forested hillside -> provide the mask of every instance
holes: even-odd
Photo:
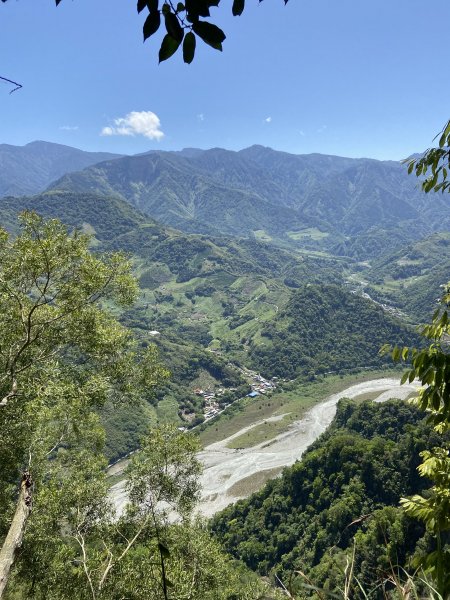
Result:
[[[341,400],[334,423],[292,468],[285,469],[281,477],[268,483],[263,490],[225,510],[213,519],[210,528],[231,554],[262,574],[276,573],[279,578],[301,593],[311,581],[321,590],[333,592],[344,586],[346,557],[355,551],[354,574],[367,594],[373,590],[375,598],[383,597],[383,582],[388,577],[393,565],[408,566],[413,555],[425,551],[431,542],[421,525],[407,517],[398,505],[401,496],[407,496],[427,488],[429,482],[419,476],[416,469],[420,462],[419,451],[442,443],[440,438],[415,407],[393,401],[378,405],[367,401],[358,405],[347,400]],[[364,597],[355,582],[354,597]]]
[[[351,293],[341,287],[333,285],[315,285],[307,284],[294,292],[286,305],[271,322],[266,324],[261,331],[261,343],[252,347],[250,353],[256,367],[268,375],[292,378],[300,376],[313,377],[317,374],[378,366],[386,363],[386,357],[379,356],[379,350],[384,340],[389,339],[393,343],[402,346],[418,342],[418,338],[397,319],[389,316],[371,301]]]
[[[148,424],[161,420],[191,426],[203,421],[204,400],[193,392],[197,388],[230,390],[224,397],[225,404],[250,392],[248,384],[231,361],[248,364],[247,353],[240,342],[242,336],[250,331],[258,332],[264,322],[275,314],[275,308],[288,300],[292,289],[306,281],[340,281],[339,263],[296,255],[262,242],[224,237],[189,235],[167,228],[150,219],[116,196],[109,197],[91,193],[49,192],[35,197],[4,197],[0,203],[0,217],[4,227],[15,233],[18,229],[17,214],[23,210],[34,210],[47,218],[55,217],[91,236],[91,248],[95,251],[124,251],[131,257],[141,290],[137,304],[118,315],[122,322],[133,330],[142,346],[157,344],[162,359],[172,373],[171,378],[144,404],[126,408],[106,406],[102,411],[107,433],[107,457],[113,460],[136,448]]]
[[[372,295],[386,302],[397,306],[418,322],[425,322],[434,311],[436,306],[436,302],[441,293],[441,286],[447,281],[450,271],[450,234],[444,231],[424,238],[414,243],[403,246],[394,252],[385,255],[373,262],[372,268],[365,271],[362,275],[369,283]]]
[[[17,232],[17,214],[22,210],[34,210],[46,217],[55,217],[91,236],[91,248],[96,251],[124,251],[131,257],[141,290],[137,304],[120,314],[121,321],[133,330],[142,345],[156,344],[173,376],[148,401],[147,406],[136,406],[131,410],[106,406],[103,415],[107,431],[107,454],[109,459],[115,459],[136,448],[147,424],[161,420],[191,426],[203,421],[204,402],[194,389],[227,390],[223,402],[230,402],[248,393],[250,387],[235,365],[253,367],[265,375],[293,379],[381,366],[388,361],[378,355],[379,348],[387,341],[403,345],[414,340],[414,336],[405,326],[368,300],[360,298],[341,287],[345,274],[345,262],[330,256],[317,256],[313,253],[295,253],[255,239],[240,239],[223,236],[191,235],[167,228],[141,213],[120,197],[89,192],[83,193],[51,191],[34,197],[4,197],[0,204],[0,217],[4,226]]]
[[[254,146],[239,152],[217,149],[180,152],[157,152],[105,162],[79,172],[68,174],[52,185],[52,189],[82,192],[95,191],[104,194],[116,194],[147,214],[167,224],[191,233],[224,233],[230,235],[252,236],[292,247],[309,247],[348,255],[362,260],[374,256],[376,250],[390,250],[402,243],[447,228],[450,223],[450,208],[441,200],[431,199],[419,190],[414,180],[409,178],[403,165],[393,162],[319,155],[293,155],[258,146]],[[352,240],[348,236],[360,238],[367,234],[372,238],[369,246]]]

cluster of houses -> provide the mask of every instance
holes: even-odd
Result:
[[[277,385],[277,378],[275,377],[271,380],[267,380],[259,374],[248,369],[242,368],[241,371],[247,379],[250,385],[251,389],[250,393],[246,395],[253,398],[262,394],[266,394],[275,390]],[[233,387],[226,390],[223,388],[219,388],[215,391],[205,390],[197,388],[192,391],[197,395],[203,397],[204,401],[204,407],[203,412],[205,421],[210,420],[222,412],[219,404],[218,399],[225,391],[232,391]]]
[[[197,388],[193,390],[196,395],[203,397],[204,401],[204,407],[203,412],[205,420],[206,421],[216,416],[221,412],[217,397],[222,395],[225,392],[224,388],[220,388],[215,392],[211,391],[207,391]]]
[[[271,380],[267,380],[259,374],[253,372],[249,372],[252,378],[251,384],[251,392],[247,395],[250,397],[255,397],[261,394],[265,394],[272,391],[276,389],[277,382],[277,378],[275,377]]]

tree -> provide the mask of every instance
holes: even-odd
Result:
[[[196,456],[199,444],[192,434],[179,432],[174,425],[150,430],[142,441],[141,451],[135,454],[127,467],[129,503],[120,515],[116,515],[112,502],[107,496],[107,483],[105,473],[96,462],[95,454],[90,453],[79,459],[72,457],[64,469],[56,468],[46,486],[42,488],[36,499],[39,509],[26,534],[25,552],[21,556],[14,580],[15,589],[24,596],[40,600],[118,600],[123,597],[138,600],[254,600],[271,597],[264,594],[268,587],[235,567],[203,526],[191,517],[199,486],[198,479],[200,464]],[[70,483],[71,495],[67,497],[66,479]]]
[[[421,334],[430,344],[424,349],[393,347],[392,356],[395,361],[411,360],[411,369],[403,374],[402,383],[419,378],[423,385],[416,402],[420,408],[428,413],[429,419],[439,433],[443,434],[450,431],[450,348],[449,344],[450,326],[450,283],[444,285],[439,307],[435,312],[430,323],[422,328]],[[442,446],[422,453],[423,462],[418,468],[420,475],[429,479],[434,484],[425,496],[416,495],[411,498],[402,498],[401,503],[408,515],[421,519],[436,539],[436,549],[422,557],[421,564],[425,571],[431,575],[442,598],[450,598],[450,550],[443,540],[443,536],[450,531],[450,444],[442,442]],[[408,173],[414,172],[419,177],[425,176],[421,186],[425,192],[450,192],[450,181],[448,177],[450,169],[450,120],[439,135],[438,147],[428,149],[421,158],[409,160]],[[384,350],[391,349],[388,345]]]
[[[431,170],[431,173],[422,181],[422,189],[426,192],[434,191],[435,192],[441,192],[450,191],[450,180],[447,178],[450,171],[450,119],[441,132],[435,139],[439,138],[438,147],[428,149],[420,158],[410,160],[408,166],[408,173],[414,172],[419,177],[426,176]]]
[[[137,401],[142,385],[153,386],[168,374],[157,364],[155,348],[150,347],[145,354],[140,354],[130,333],[116,321],[100,303],[115,301],[124,307],[133,301],[137,287],[130,273],[130,264],[121,253],[95,256],[89,252],[89,237],[76,232],[69,236],[66,227],[56,220],[45,221],[34,213],[26,213],[21,216],[22,233],[12,241],[6,231],[0,230],[0,504],[0,534],[4,539],[0,554],[0,598],[4,592],[17,548],[21,545],[35,495],[54,478],[69,485],[61,474],[65,471],[70,472],[81,459],[100,468],[103,464],[100,454],[103,436],[95,411],[108,399],[118,402],[127,399]],[[63,487],[65,494],[70,493],[70,488]]]
[[[429,341],[429,345],[422,349],[393,347],[392,356],[394,360],[411,360],[411,369],[404,373],[402,383],[419,378],[423,386],[420,390],[416,402],[420,409],[427,412],[429,420],[440,434],[450,431],[450,356],[448,338],[450,331],[449,311],[450,303],[450,286],[446,284],[440,306],[436,311],[430,323],[422,328],[422,336]],[[443,541],[443,536],[450,530],[450,447],[443,439],[442,446],[421,453],[424,462],[418,467],[420,475],[430,480],[434,486],[424,495],[415,495],[411,498],[402,498],[401,503],[408,515],[415,517],[424,522],[429,532],[433,534],[436,541],[436,549],[422,556],[420,564],[433,579],[437,590],[443,599],[450,598],[450,550]]]
[[[210,16],[210,8],[219,6],[221,0],[188,0],[176,3],[172,0],[137,0],[137,13],[145,12],[147,15],[143,27],[143,36],[145,41],[156,33],[164,21],[165,34],[163,38],[159,52],[159,62],[167,60],[182,46],[183,58],[185,63],[191,63],[195,54],[197,37],[216,50],[222,51],[222,44],[226,38],[225,33],[216,25],[203,19]],[[237,16],[241,15],[245,7],[245,0],[233,0],[232,7],[232,15]],[[62,0],[55,0],[56,7],[60,4]],[[283,0],[286,5],[288,0]],[[4,3],[8,0],[0,0]]]

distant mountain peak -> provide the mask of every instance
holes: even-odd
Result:
[[[17,146],[4,144],[0,145],[0,197],[10,195],[15,196],[38,193],[45,189],[51,182],[59,178],[68,172],[84,169],[102,161],[118,158],[124,155],[101,152],[88,152],[62,144],[40,140],[36,140],[21,146]]]

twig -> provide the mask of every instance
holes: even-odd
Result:
[[[23,88],[22,84],[20,84],[14,81],[1,76],[0,75],[0,80],[4,81],[15,86],[9,93],[11,94],[19,89]]]

